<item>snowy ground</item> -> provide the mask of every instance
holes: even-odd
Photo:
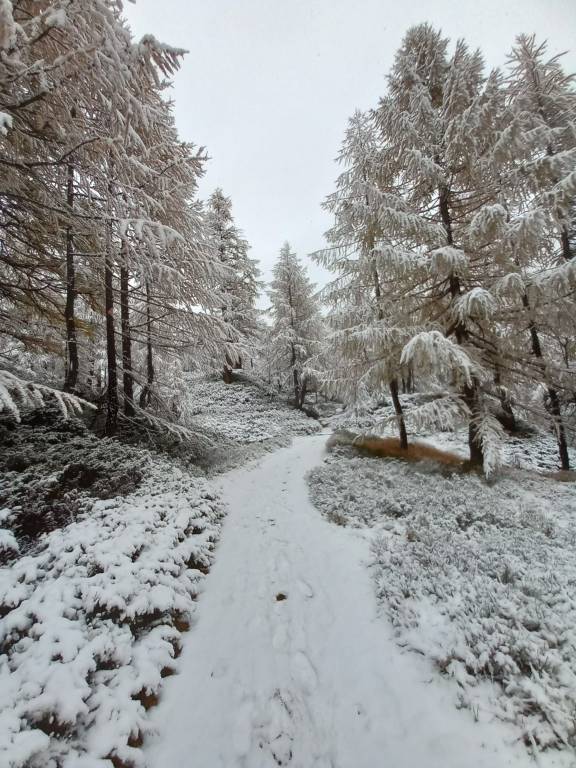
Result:
[[[553,438],[537,433],[533,437],[510,439],[503,451],[510,465],[490,485],[476,475],[448,474],[426,465],[409,465],[404,462],[361,457],[350,450],[338,450],[310,474],[311,497],[331,522],[363,530],[372,538],[371,571],[381,608],[393,623],[398,643],[430,659],[439,675],[453,680],[453,702],[476,713],[484,711],[515,725],[518,735],[532,748],[576,747],[576,484],[559,482],[543,476],[557,465]],[[465,434],[425,435],[427,441],[465,455]],[[338,420],[347,427],[369,429],[386,411],[380,408],[376,414],[343,414]]]
[[[0,572],[0,728],[0,766],[8,768],[50,768],[55,765],[76,768],[113,765],[108,761],[98,762],[94,758],[115,757],[141,766],[139,746],[148,729],[147,708],[154,701],[164,676],[171,671],[180,643],[180,632],[190,621],[195,609],[194,600],[212,558],[212,550],[219,531],[223,507],[206,482],[156,458],[142,467],[147,477],[139,489],[128,496],[95,501],[91,510],[77,521],[43,536],[35,549]]]
[[[289,444],[291,436],[312,433],[320,428],[319,423],[302,412],[286,406],[286,392],[279,394],[272,388],[263,385],[259,387],[244,383],[225,384],[221,379],[211,379],[190,375],[188,379],[189,422],[193,431],[205,436],[209,449],[201,462],[209,472],[220,471],[237,466],[277,448]]]
[[[449,478],[391,462],[323,452],[328,430],[316,435],[317,423],[289,410],[254,387],[197,381],[191,389],[198,426],[215,444],[216,468],[257,460],[209,480],[149,451],[96,439],[75,423],[25,427],[0,456],[1,538],[6,565],[0,573],[0,768],[189,768],[191,759],[201,768],[372,768],[384,762],[398,768],[493,768],[534,764],[522,737],[545,746],[573,738],[575,586],[574,486],[524,475],[489,486],[474,477]],[[537,756],[539,766],[571,767],[569,750],[549,749]],[[538,437],[522,447],[536,464],[549,455],[549,438]],[[439,435],[459,451],[458,438]],[[213,552],[228,507],[222,540]],[[312,501],[308,497],[306,475],[310,470]]]
[[[372,768],[384,764],[400,768],[468,768],[530,765],[532,761],[513,728],[481,710],[476,723],[469,711],[455,709],[452,682],[435,676],[429,660],[399,649],[391,624],[379,616],[367,564],[372,559],[369,532],[328,523],[309,502],[305,474],[323,459],[325,435],[297,437],[292,446],[270,455],[251,468],[232,471],[221,479],[221,495],[231,508],[199,606],[197,620],[178,661],[178,675],[167,681],[161,702],[153,716],[157,734],[146,750],[149,766],[187,767],[191,764],[213,768],[315,768]],[[564,755],[550,752],[541,759],[541,765],[570,765]]]

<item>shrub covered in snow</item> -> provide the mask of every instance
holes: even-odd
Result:
[[[156,701],[162,678],[173,669],[179,648],[179,633],[189,624],[197,591],[212,557],[211,553],[219,530],[222,508],[205,481],[142,452],[141,466],[145,480],[130,496],[94,501],[76,521],[43,536],[35,548],[8,567],[0,569],[0,743],[0,764],[18,768],[96,765],[95,758],[112,759],[115,765],[143,765],[140,747],[149,727],[146,711]]]
[[[105,499],[130,493],[138,487],[142,479],[142,467],[151,457],[147,451],[123,445],[117,441],[108,439],[100,440],[88,430],[83,422],[75,418],[63,418],[59,410],[53,407],[24,414],[19,425],[10,419],[0,420],[0,506],[13,510],[8,525],[18,541],[21,553],[34,544],[40,535],[66,525],[91,508],[95,498]],[[6,560],[0,549],[0,563]]]
[[[572,483],[559,483],[522,470],[509,470],[491,486],[474,474],[439,474],[439,469],[397,461],[363,458],[341,449],[310,474],[311,500],[335,523],[374,527],[372,571],[380,602],[397,629],[399,643],[430,657],[440,671],[454,677],[459,685],[458,704],[475,710],[480,707],[519,725],[527,743],[540,748],[576,745],[576,526],[576,489]]]

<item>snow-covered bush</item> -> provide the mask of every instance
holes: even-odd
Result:
[[[99,500],[76,521],[43,537],[37,547],[7,568],[0,569],[0,743],[0,764],[18,768],[95,765],[95,759],[114,759],[118,765],[144,765],[140,746],[150,726],[145,712],[156,700],[163,677],[173,670],[179,647],[179,633],[189,624],[198,587],[210,563],[223,509],[207,483],[168,463],[149,456],[141,461],[145,483],[128,497]]]
[[[490,486],[475,474],[440,474],[437,469],[390,460],[360,458],[340,449],[309,475],[312,500],[329,519],[347,525],[374,527],[371,570],[380,603],[396,628],[398,642],[429,657],[440,671],[454,678],[458,685],[457,705],[488,711],[519,726],[527,744],[537,748],[576,746],[576,634],[576,529],[574,525],[576,490],[572,483],[561,483],[525,470],[509,469]],[[536,455],[544,438],[523,441]],[[554,459],[554,438],[546,438],[549,456]]]

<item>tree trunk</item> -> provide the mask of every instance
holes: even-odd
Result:
[[[296,409],[300,407],[300,391],[298,371],[294,367],[293,372],[294,398],[295,404]]]
[[[117,426],[118,398],[117,381],[117,365],[115,339],[114,310],[113,283],[113,268],[112,264],[110,223],[107,223],[105,266],[105,302],[106,336],[107,365],[108,373],[107,396],[107,410],[105,432],[108,437],[115,434]]]
[[[463,398],[470,411],[471,415],[468,428],[469,464],[472,467],[483,467],[484,459],[482,444],[478,432],[478,419],[480,415],[479,390],[479,385],[474,379],[472,385],[463,387]]]
[[[550,402],[550,411],[557,440],[560,460],[562,470],[570,470],[570,463],[566,435],[561,413],[560,400],[557,390],[552,386],[546,382],[547,376],[545,363],[541,345],[537,326],[530,314],[530,303],[527,295],[523,294],[522,299],[523,305],[529,314],[529,329],[531,340],[532,352],[534,356],[539,362],[543,377],[545,381]]]
[[[237,367],[234,363],[230,357],[227,351],[225,357],[225,361],[223,369],[223,381],[227,384],[231,384],[233,381],[233,377],[232,370]]]
[[[129,276],[128,269],[125,262],[126,250],[124,242],[122,248],[123,263],[120,269],[120,298],[121,320],[122,346],[123,388],[123,402],[124,412],[127,417],[134,416],[132,358],[132,343],[130,325],[129,290]]]
[[[507,423],[506,425],[510,431],[515,431],[516,427],[516,420],[509,397],[506,394],[501,384],[500,366],[497,360],[494,363],[495,372],[494,373],[494,383],[497,390],[501,408]]]
[[[394,379],[389,383],[389,387],[396,415],[400,438],[400,445],[401,449],[406,450],[408,447],[408,441],[404,415],[398,392],[398,381]]]
[[[74,391],[77,385],[79,365],[75,316],[75,305],[76,293],[75,270],[73,236],[71,224],[66,227],[66,292],[65,315],[66,337],[66,364],[64,390],[68,392]],[[71,216],[74,204],[74,167],[71,163],[67,165],[67,204]]]
[[[301,379],[300,391],[299,408],[303,410],[307,393],[307,381],[306,377]]]
[[[150,304],[150,291],[148,281],[145,285],[146,295],[146,327],[147,331],[146,358],[146,383],[142,390],[139,403],[141,408],[145,408],[150,405],[151,399],[152,387],[155,373],[153,363],[152,330],[152,322]]]
[[[400,401],[398,391],[398,380],[395,378],[389,382],[389,388],[392,398],[399,431],[400,445],[402,449],[407,449],[408,445],[408,441],[403,408]],[[377,317],[379,321],[383,321],[384,315],[381,305],[381,291],[378,272],[376,266],[374,266],[373,274],[375,295],[377,306]],[[370,246],[372,249],[374,244],[372,240]]]
[[[471,385],[466,385],[462,391],[462,397],[470,411],[470,418],[468,430],[469,460],[470,466],[483,467],[484,459],[482,444],[478,434],[478,420],[481,414],[480,409],[480,393],[479,384],[476,379],[472,379]],[[454,247],[454,242],[450,209],[450,189],[445,185],[441,185],[439,189],[439,212],[446,234],[447,244]],[[452,302],[459,297],[461,289],[459,276],[451,273],[448,279]],[[454,333],[458,344],[463,346],[468,338],[468,332],[463,322],[459,319],[454,329]]]

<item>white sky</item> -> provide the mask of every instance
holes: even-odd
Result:
[[[548,39],[550,54],[568,50],[564,67],[576,72],[576,0],[163,0],[138,0],[134,6],[128,2],[124,8],[136,37],[149,32],[162,41],[189,50],[174,85],[177,125],[182,138],[207,147],[211,159],[199,193],[206,198],[217,185],[232,197],[235,219],[252,246],[251,255],[260,261],[264,279],[269,279],[271,267],[283,242],[288,239],[301,257],[323,246],[323,234],[332,222],[320,203],[332,191],[338,168],[334,161],[349,117],[356,108],[366,109],[376,104],[385,87],[384,76],[408,26],[428,20],[453,40],[464,36],[472,47],[481,47],[489,67],[503,64],[516,34],[536,32],[539,39]],[[321,268],[307,262],[312,278],[320,284],[324,282]]]

